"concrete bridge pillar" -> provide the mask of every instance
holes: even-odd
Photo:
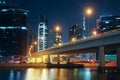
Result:
[[[120,48],[117,48],[117,66],[120,67]]]
[[[57,58],[57,64],[60,64],[60,55],[58,53]]]
[[[70,55],[66,55],[66,63],[69,64],[70,62]]]
[[[105,53],[104,49],[104,46],[100,46],[99,49],[99,60],[98,67],[104,67],[105,65],[105,58],[104,51]]]
[[[51,63],[50,60],[50,55],[48,55],[47,63],[50,64]]]

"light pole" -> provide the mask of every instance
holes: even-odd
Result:
[[[74,36],[71,41],[72,42],[76,42],[77,40],[76,36],[75,38]]]
[[[91,15],[92,17],[93,13],[93,8],[91,7],[86,7],[83,12],[83,33],[82,31],[83,36],[81,37],[85,38],[89,36],[90,36],[90,32],[91,34],[90,29],[89,19]],[[82,55],[86,57],[85,58],[89,56],[90,57],[91,56],[89,52],[88,54],[83,55],[85,54]],[[86,22],[87,20],[87,24],[86,26]]]
[[[84,10],[83,15],[83,37],[86,37],[90,35],[90,29],[89,31],[90,27],[89,22],[89,18],[93,13],[93,9],[90,7],[88,7]],[[88,23],[86,28],[86,17],[88,18],[88,22],[87,23]]]
[[[57,25],[55,28],[55,32],[60,32],[60,26]]]

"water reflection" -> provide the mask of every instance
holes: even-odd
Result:
[[[89,69],[70,69],[58,68],[60,69],[54,68],[36,68],[38,69],[34,68],[29,68],[27,69],[0,69],[0,80],[112,80],[117,79],[115,80],[120,80],[120,75],[116,74],[118,75],[114,74],[110,75],[106,74],[97,74],[97,72],[96,71],[92,71]]]
[[[48,78],[49,74],[48,70],[49,71],[48,69],[41,69],[43,68],[39,69],[29,68],[31,69],[27,69],[27,71],[26,75],[25,80],[50,80]]]

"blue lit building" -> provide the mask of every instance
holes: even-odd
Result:
[[[27,23],[27,19],[28,11],[23,9],[20,9],[14,6],[11,6],[7,5],[6,1],[5,0],[1,0],[3,1],[0,1],[0,57],[7,56],[23,56],[27,55],[27,40],[28,42],[27,34],[28,36],[27,32],[28,34]]]
[[[45,18],[42,14],[40,17],[40,21],[38,25],[38,51],[45,50],[48,46],[48,20],[46,19]]]
[[[100,19],[98,21],[98,26],[100,33],[106,32],[111,30],[120,29],[120,16],[104,16],[100,17]],[[116,61],[117,59],[117,57],[116,50],[114,49],[110,51],[106,51],[105,54],[105,60],[107,61],[111,60],[112,61]]]
[[[100,17],[100,19],[98,25],[98,26],[100,30],[100,32],[104,32],[116,29],[120,28],[120,16],[106,16],[104,17]]]

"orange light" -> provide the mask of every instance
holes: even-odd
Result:
[[[76,37],[72,38],[72,42],[76,42],[76,38],[74,38]]]
[[[36,45],[37,43],[35,40],[34,44]]]
[[[93,8],[89,7],[88,6],[85,10],[86,17],[87,16],[89,16],[93,14]]]
[[[93,35],[97,35],[97,31],[93,31]]]
[[[56,31],[54,32],[60,32],[61,30],[61,29],[60,25],[56,25],[58,26],[55,26],[54,30]]]

